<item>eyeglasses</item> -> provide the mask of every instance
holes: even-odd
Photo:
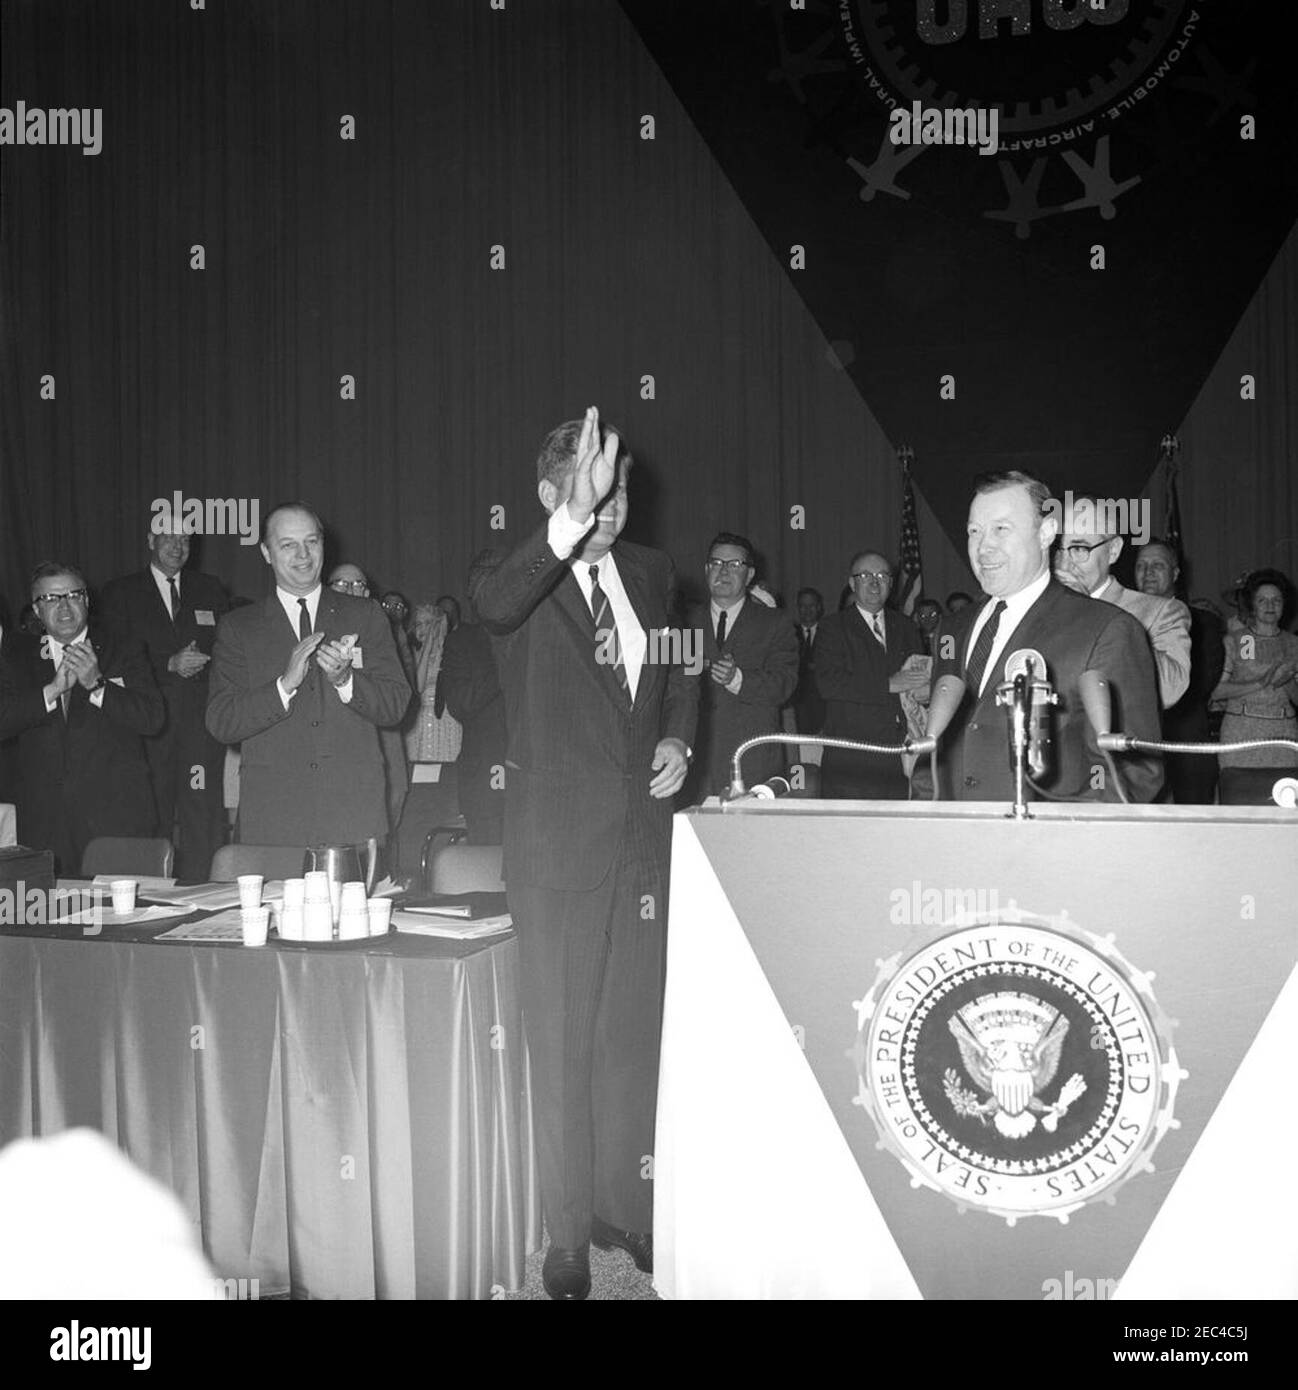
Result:
[[[882,586],[891,582],[892,576],[889,572],[881,572],[862,571],[854,573],[850,576],[853,581],[862,580],[872,581]]]
[[[334,591],[347,592],[363,595],[368,592],[368,585],[362,581],[336,580],[329,585]]]
[[[66,601],[71,604],[85,603],[88,599],[88,591],[83,588],[63,593],[47,594],[34,598],[32,603],[38,607],[53,608]]]
[[[1084,564],[1093,551],[1108,543],[1110,538],[1104,538],[1092,545],[1074,544],[1059,546],[1060,554],[1066,554],[1075,564]]]
[[[748,561],[744,559],[717,559],[711,558],[706,561],[705,568],[713,572],[724,571],[735,573],[748,567]]]

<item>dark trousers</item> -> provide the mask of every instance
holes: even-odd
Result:
[[[649,1233],[653,1221],[651,1171],[665,957],[666,902],[655,873],[642,867],[624,846],[605,881],[593,891],[581,892],[509,884],[508,901],[520,937],[522,997],[534,1088],[543,1204],[550,1241],[560,1248],[581,1248],[589,1238],[592,1213],[619,1229]],[[642,918],[642,895],[653,896],[653,918]]]
[[[909,786],[900,756],[869,754],[826,748],[821,768],[821,796],[826,799],[905,800],[909,797]]]
[[[202,723],[201,710],[181,713],[169,704],[167,726],[161,734],[144,740],[152,788],[158,812],[158,835],[174,839],[176,850],[173,873],[182,880],[206,881],[214,851],[225,842],[226,817],[223,802],[224,747],[209,735]]]

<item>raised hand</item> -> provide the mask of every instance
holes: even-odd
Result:
[[[311,634],[296,645],[293,650],[287,667],[281,679],[285,690],[290,692],[298,688],[306,676],[309,658],[326,636],[322,630]]]
[[[586,413],[577,449],[577,459],[566,490],[560,494],[559,504],[567,503],[568,514],[574,522],[583,523],[589,520],[599,505],[612,490],[615,483],[619,440],[615,431],[607,430],[602,443],[597,407],[589,407]]]

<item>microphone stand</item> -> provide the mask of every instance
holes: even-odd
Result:
[[[731,760],[731,785],[723,801],[724,806],[741,799],[756,796],[755,792],[748,791],[742,778],[741,759],[752,748],[769,745],[795,746],[806,745],[888,755],[931,753],[937,743],[932,739],[913,740],[908,737],[901,745],[885,745],[831,737],[793,734],[769,734],[754,736],[737,746]]]

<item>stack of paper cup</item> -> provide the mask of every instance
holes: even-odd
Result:
[[[365,937],[369,934],[368,915],[364,882],[355,881],[346,883],[341,886],[340,909],[338,924],[339,939],[357,939]]]
[[[238,876],[238,883],[240,898],[240,906],[243,911],[260,908],[262,895],[263,881],[263,874],[244,874]]]
[[[327,896],[323,900],[311,899],[309,892],[304,910],[304,939],[308,941],[330,941],[333,937],[333,917],[331,904]]]
[[[369,935],[374,936],[386,934],[390,929],[392,905],[392,899],[388,897],[372,897],[367,900]]]
[[[325,871],[308,871],[304,877],[304,902],[328,901],[330,896],[329,889],[329,876]]]
[[[247,946],[265,946],[268,936],[270,908],[258,906],[254,908],[242,908],[241,913],[241,921],[243,944]]]
[[[300,908],[304,906],[306,886],[305,879],[301,877],[284,879],[283,902],[285,908]]]
[[[299,941],[305,939],[305,909],[303,905],[290,906],[287,897],[279,915],[278,929],[281,939]]]

